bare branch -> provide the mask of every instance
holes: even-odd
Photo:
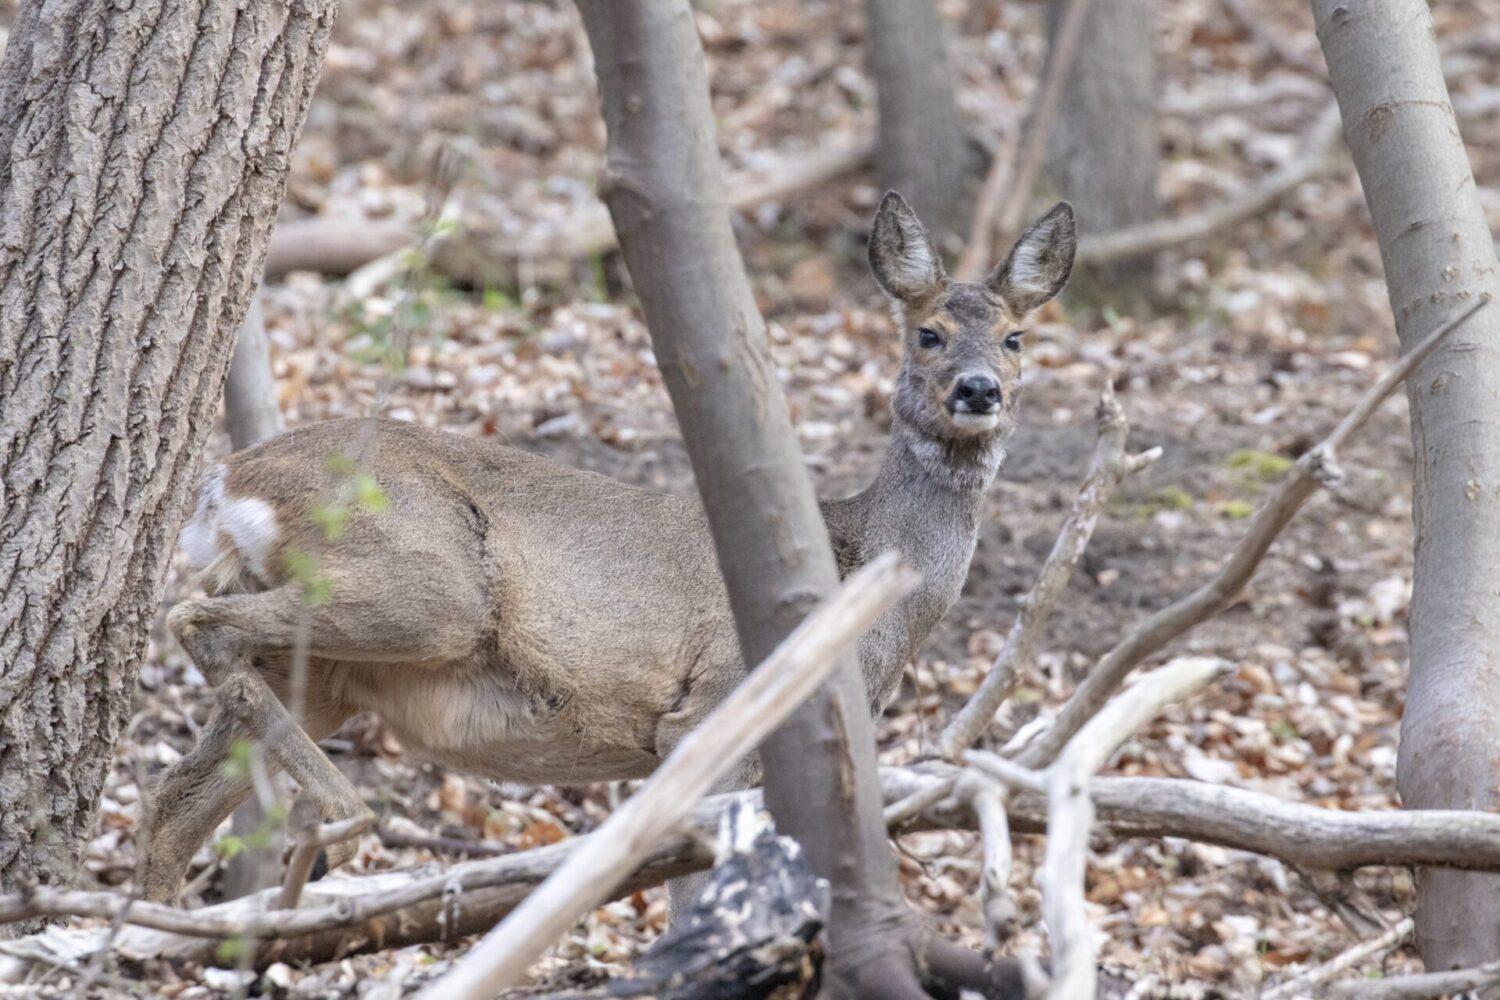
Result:
[[[1157,448],[1132,457],[1124,452],[1129,426],[1122,406],[1116,399],[1111,382],[1107,380],[1096,411],[1098,439],[1090,467],[1067,518],[1031,590],[1023,598],[1005,642],[975,694],[946,726],[938,742],[939,755],[954,759],[981,736],[1006,698],[1012,693],[1030,659],[1035,644],[1091,538],[1099,516],[1123,477],[1150,464],[1162,453]]]
[[[363,834],[373,826],[374,816],[367,811],[359,815],[330,823],[318,824],[315,800],[303,796],[295,803],[288,821],[288,827],[295,830],[296,840],[288,863],[279,901],[280,908],[293,909],[297,907],[304,887],[320,852],[326,847]]]
[[[983,867],[981,877],[981,895],[988,932],[988,944],[991,949],[998,948],[1010,939],[1015,932],[1018,913],[1008,888],[1013,858],[1009,824],[1006,814],[1006,794],[1002,787],[971,769],[958,782],[958,792],[967,801],[979,827],[983,856]]]
[[[1412,933],[1414,925],[1410,917],[1401,920],[1379,936],[1355,945],[1327,962],[1301,973],[1294,977],[1261,994],[1261,1000],[1288,1000],[1305,995],[1342,973],[1354,968],[1367,959],[1385,952],[1397,945]]]
[[[1002,241],[1016,235],[1040,173],[1052,127],[1075,56],[1091,0],[1066,0],[1027,122],[1017,146],[1005,145],[997,152],[983,186],[966,247],[954,271],[959,281],[974,281],[983,275],[992,254],[992,239],[998,234]]]
[[[1080,239],[1076,257],[1077,264],[1098,264],[1148,254],[1205,237],[1265,211],[1296,187],[1330,169],[1337,161],[1341,123],[1337,105],[1330,104],[1310,128],[1302,141],[1303,153],[1265,176],[1260,183],[1240,196],[1187,216],[1161,220]]]
[[[1074,693],[1051,726],[1025,747],[1016,759],[1032,768],[1046,766],[1106,701],[1135,666],[1177,638],[1230,605],[1250,580],[1273,541],[1320,484],[1338,478],[1336,450],[1366,422],[1386,398],[1446,337],[1489,302],[1480,298],[1422,340],[1360,398],[1355,407],[1324,440],[1303,455],[1252,519],[1243,537],[1213,578],[1189,594],[1148,618],[1105,655]]]
[[[1218,658],[1180,658],[1142,677],[1088,722],[1068,744],[1048,774],[1047,845],[1042,869],[1043,913],[1052,947],[1052,984],[1048,997],[1057,1000],[1096,996],[1097,970],[1086,905],[1085,879],[1088,845],[1095,811],[1088,787],[1093,776],[1125,740],[1169,704],[1189,696],[1225,674],[1231,664]]]
[[[1441,997],[1461,994],[1500,984],[1500,961],[1467,969],[1433,972],[1374,980],[1359,980],[1334,985],[1330,995],[1348,1000],[1434,1000]]]
[[[521,905],[469,952],[454,970],[423,991],[426,998],[485,997],[523,977],[531,961],[565,932],[581,912],[603,901],[710,788],[715,779],[750,751],[814,691],[849,649],[891,605],[915,587],[920,578],[893,553],[885,553],[859,570],[825,601],[694,730],[678,746],[641,789]]]

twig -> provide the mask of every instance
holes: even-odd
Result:
[[[1006,698],[1012,693],[1031,657],[1033,647],[1092,537],[1099,516],[1123,478],[1146,467],[1162,454],[1158,447],[1134,456],[1124,452],[1129,426],[1122,406],[1115,397],[1112,382],[1107,380],[1096,411],[1098,438],[1090,467],[1067,518],[1033,586],[1021,602],[1005,642],[975,694],[950,721],[939,738],[938,753],[945,758],[955,758],[981,736]]]
[[[1090,780],[1122,743],[1166,706],[1199,690],[1226,673],[1231,664],[1218,658],[1180,658],[1145,676],[1103,708],[1070,741],[1048,773],[1047,844],[1042,868],[1043,914],[1052,947],[1052,1000],[1069,1000],[1096,995],[1097,970],[1086,905],[1085,878],[1088,845],[1095,812],[1089,793]]]
[[[1081,238],[1075,260],[1080,264],[1098,264],[1152,253],[1210,235],[1263,212],[1296,187],[1327,170],[1336,163],[1341,120],[1336,105],[1329,105],[1309,129],[1301,144],[1305,150],[1302,154],[1268,174],[1254,188],[1240,196],[1187,216],[1151,222],[1121,230]]]
[[[436,853],[464,855],[477,858],[486,857],[497,857],[517,853],[514,848],[498,842],[485,840],[475,840],[410,833],[395,829],[388,825],[381,825],[375,831],[382,844],[388,847],[420,848]]]
[[[338,842],[362,835],[373,826],[373,815],[368,812],[331,823],[318,824],[313,800],[303,797],[294,806],[287,826],[297,828],[296,842],[288,863],[279,901],[280,909],[293,909],[297,907],[304,887],[320,851]]]
[[[1500,961],[1466,969],[1432,972],[1374,980],[1360,980],[1334,985],[1330,995],[1348,1000],[1434,1000],[1441,997],[1461,994],[1500,984]]]
[[[949,778],[924,787],[903,799],[887,806],[882,814],[887,827],[896,827],[921,814],[954,792],[958,778]]]
[[[1106,701],[1135,666],[1177,638],[1230,605],[1255,572],[1272,543],[1303,504],[1325,482],[1336,481],[1341,474],[1336,463],[1336,451],[1355,434],[1398,385],[1448,336],[1488,302],[1481,298],[1425,337],[1363,395],[1354,408],[1324,440],[1303,455],[1252,519],[1243,537],[1213,578],[1189,594],[1148,618],[1105,655],[1074,693],[1050,727],[1025,747],[1016,759],[1033,768],[1046,766]]]
[[[965,250],[954,271],[959,281],[977,281],[989,265],[993,238],[998,234],[1002,241],[1016,233],[1040,173],[1052,127],[1075,56],[1091,0],[1067,0],[1058,21],[1041,82],[1035,92],[1030,113],[1018,144],[1004,144],[995,156],[984,183]]]
[[[979,827],[983,858],[981,881],[981,896],[988,932],[988,946],[992,949],[1000,947],[1012,937],[1016,928],[1017,910],[1008,888],[1013,856],[1004,790],[994,782],[970,770],[958,783],[959,794],[966,799]]]
[[[422,992],[427,999],[488,997],[524,975],[530,962],[565,932],[580,913],[605,900],[610,892],[706,793],[715,779],[753,748],[825,680],[844,652],[872,626],[877,618],[921,579],[893,553],[885,553],[858,571],[818,608],[701,723],[678,746],[641,789],[618,810],[565,863],[463,958],[455,969]]]
[[[1331,911],[1339,916],[1345,925],[1360,939],[1372,937],[1385,931],[1391,925],[1383,917],[1373,899],[1355,884],[1352,872],[1345,870],[1311,870],[1298,868],[1297,872]]]
[[[1414,926],[1413,919],[1407,916],[1377,937],[1357,944],[1324,963],[1301,973],[1262,994],[1260,1000],[1287,1000],[1306,995],[1314,988],[1369,959],[1394,947],[1412,933]]]

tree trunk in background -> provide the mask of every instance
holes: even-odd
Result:
[[[932,224],[951,225],[963,191],[965,143],[943,40],[943,26],[933,0],[866,0],[866,41],[870,70],[878,92],[879,136],[876,159],[881,184],[902,193],[920,217]]]
[[[1410,615],[1410,681],[1402,727],[1398,781],[1406,808],[1500,808],[1496,764],[1500,754],[1500,572],[1500,325],[1500,309],[1492,307],[1478,314],[1408,380],[1414,450],[1415,583]],[[1444,81],[1426,0],[1382,0],[1381,4],[1313,0],[1312,7],[1353,155],[1373,217],[1400,341],[1407,346],[1476,297],[1500,295],[1500,267]],[[1432,870],[1420,872],[1416,918],[1422,955],[1430,971],[1491,961],[1500,955],[1500,876]]]
[[[718,155],[705,66],[688,0],[580,0],[579,5],[593,50],[608,133],[608,165],[600,180],[686,444],[706,509],[746,663],[760,662],[839,581],[830,544],[769,354],[766,336],[733,236]],[[849,654],[820,691],[761,747],[767,802],[781,831],[799,840],[814,871],[833,885],[825,967],[833,996],[901,1000],[924,998],[916,970],[941,975],[945,958],[989,968],[973,953],[935,948],[901,897],[883,820],[872,724],[856,656]]]
[[[187,3],[32,0],[20,8],[0,70],[0,506],[0,781],[0,892],[28,877],[56,885],[72,879],[123,720],[176,537],[219,397],[234,334],[248,306],[333,19],[332,0],[201,0]]]
[[[224,389],[224,408],[226,428],[235,451],[247,448],[281,432],[284,428],[274,376],[271,365],[260,295],[258,291],[252,300],[236,340]]]
[[[1075,70],[1068,76],[1048,145],[1047,170],[1060,195],[1074,204],[1081,230],[1093,233],[1114,231],[1154,219],[1159,211],[1156,187],[1160,155],[1160,140],[1156,115],[1157,104],[1155,37],[1152,19],[1153,0],[1102,0],[1089,4],[1074,61]],[[1099,278],[1105,283],[1138,278],[1149,272],[1150,260],[1144,258],[1135,262],[1109,266]],[[1051,0],[1048,24],[1055,37],[1061,10],[1071,0]]]

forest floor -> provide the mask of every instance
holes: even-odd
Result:
[[[1124,487],[1105,515],[1017,697],[1022,714],[1049,711],[1129,626],[1207,578],[1288,463],[1323,435],[1393,360],[1396,342],[1371,226],[1351,164],[1341,151],[1336,168],[1249,223],[1170,251],[1131,275],[1084,273],[1028,337],[1022,422],[994,488],[964,597],[934,634],[879,729],[884,761],[916,758],[981,677],[1052,542],[1094,447],[1093,408],[1104,379],[1113,379],[1132,424],[1133,447],[1162,446],[1164,458]],[[289,423],[376,412],[539,451],[635,483],[687,493],[692,478],[621,259],[611,252],[561,266],[523,261],[513,280],[457,289],[423,266],[355,302],[339,282],[297,273],[266,291],[275,369]],[[1342,455],[1346,483],[1313,498],[1276,545],[1239,603],[1163,655],[1199,652],[1233,660],[1234,676],[1149,725],[1111,762],[1111,773],[1200,778],[1339,809],[1393,809],[1411,571],[1411,451],[1404,398],[1394,399]],[[284,217],[358,215],[428,225],[457,210],[519,243],[590,208],[604,142],[585,39],[569,3],[347,0],[297,160]],[[899,347],[862,250],[879,187],[866,171],[737,218],[737,230],[811,472],[824,495],[858,490],[879,465]],[[1292,869],[1263,857],[1179,840],[1096,840],[1087,885],[1102,961],[1128,975],[1198,982],[1236,998],[1348,946],[1353,938]],[[726,165],[745,171],[874,135],[873,87],[863,67],[863,20],[856,0],[718,0],[700,6]],[[1228,100],[1295,73],[1208,0],[1158,4],[1164,117],[1163,213],[1177,216],[1234,195],[1303,150],[1300,136],[1329,98],[1320,92],[1223,110]],[[585,833],[607,814],[611,789],[510,789],[403,757],[392,735],[362,717],[329,745],[390,830],[524,847]],[[158,624],[129,740],[122,740],[85,867],[101,885],[128,886],[135,866],[140,773],[156,772],[189,747],[212,702],[201,677]],[[1017,125],[1045,54],[1044,3],[944,2],[961,107],[972,134],[991,143]],[[665,926],[665,893],[657,888],[598,909],[536,966],[539,982],[593,982],[625,967]],[[956,936],[979,941],[976,838],[954,831],[901,838],[907,895]],[[408,992],[447,967],[466,941],[363,954],[310,968],[278,970],[255,988],[290,996],[359,996],[376,986]],[[1436,6],[1455,96],[1491,99],[1500,0]],[[194,998],[234,988],[235,977],[156,967],[110,970],[93,992]],[[1020,836],[1013,882],[1025,926],[1013,947],[1043,952],[1037,880],[1042,838]],[[1320,63],[1308,11],[1300,0],[1259,0],[1264,29]],[[454,860],[368,835],[347,871],[364,872]],[[1465,129],[1488,211],[1500,218],[1500,130]],[[1378,868],[1358,880],[1392,916],[1413,905],[1411,873]],[[1418,968],[1413,952],[1399,949],[1357,971],[1385,975]],[[1184,105],[1223,94],[1220,110],[1182,114]],[[169,584],[169,602],[190,592],[181,572]],[[216,897],[217,874],[198,880],[204,899]],[[218,864],[206,846],[195,869]]]

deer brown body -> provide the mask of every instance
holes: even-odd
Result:
[[[150,898],[172,898],[195,850],[250,790],[221,766],[237,739],[263,739],[271,762],[287,769],[328,819],[354,815],[364,803],[314,744],[360,710],[377,712],[409,749],[436,762],[501,780],[561,784],[644,777],[738,682],[745,672],[705,516],[697,499],[653,493],[496,444],[394,422],[355,419],[308,425],[226,459],[208,471],[182,543],[203,573],[208,597],[183,602],[168,615],[171,628],[216,690],[216,707],[196,749],[165,776],[154,795],[155,827],[144,887]],[[873,710],[890,702],[907,662],[960,593],[975,545],[984,493],[998,469],[1020,389],[1019,330],[1026,315],[1059,291],[1071,267],[1074,239],[1071,211],[1062,205],[1037,222],[985,284],[950,283],[925,232],[899,197],[888,195],[876,220],[869,253],[877,280],[894,301],[906,346],[889,449],[872,486],[854,497],[821,503],[843,572],[885,551],[898,548],[924,576],[923,586],[884,616],[859,647]],[[341,454],[384,491],[387,510],[353,509],[334,541],[312,514],[328,497],[328,461]],[[301,728],[286,716],[296,632],[306,626],[309,658]],[[287,556],[312,552],[330,598],[309,609]],[[348,847],[330,850],[332,864],[348,858]]]

